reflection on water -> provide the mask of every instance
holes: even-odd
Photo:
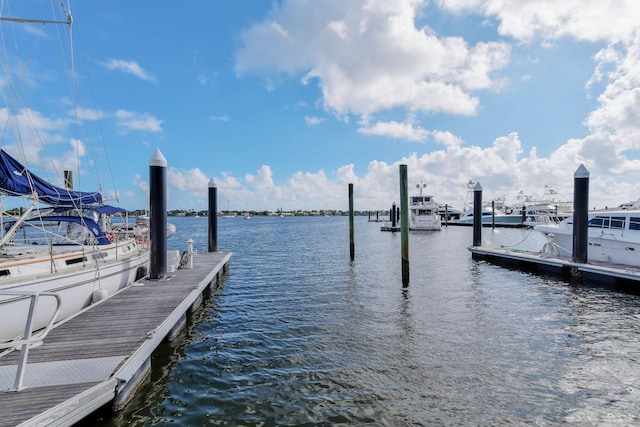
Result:
[[[204,307],[193,316],[186,332],[175,342],[165,345],[155,356],[151,379],[122,414],[91,423],[101,425],[331,425],[337,424],[380,425],[461,425],[566,424],[627,425],[640,422],[636,409],[639,405],[640,311],[638,297],[593,287],[576,287],[569,284],[472,260],[467,248],[472,238],[471,228],[451,227],[435,233],[410,233],[411,282],[408,289],[401,289],[400,234],[379,232],[379,225],[356,217],[356,260],[349,262],[348,218],[254,218],[250,221],[220,218],[218,236],[220,250],[233,252],[230,271],[219,294],[208,299]],[[184,249],[187,238],[194,238],[196,250],[206,251],[207,220],[202,218],[169,218],[179,229],[170,242],[170,249]],[[519,243],[531,233],[527,230],[483,229],[483,244],[511,246]],[[521,245],[539,248],[544,241],[532,234]]]

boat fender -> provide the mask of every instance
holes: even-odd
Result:
[[[546,242],[543,246],[541,253],[542,257],[548,258],[555,257],[553,258],[558,258],[560,254],[559,247],[555,244],[550,242]]]
[[[189,255],[188,251],[183,251],[178,265],[178,269],[182,269],[185,268],[189,259]]]
[[[137,269],[135,277],[134,282],[136,282],[141,279],[147,276],[147,267],[145,266],[141,266],[137,268]]]
[[[99,289],[94,291],[92,295],[92,299],[93,303],[96,303],[107,298],[108,297],[108,293],[106,289]]]

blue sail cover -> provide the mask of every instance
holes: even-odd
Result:
[[[31,173],[19,162],[8,154],[2,149],[0,149],[0,192],[9,196],[32,196],[34,192],[38,195],[38,200],[43,203],[59,207],[78,207],[82,205],[96,204],[102,202],[102,195],[97,192],[85,192],[75,191],[56,186]]]

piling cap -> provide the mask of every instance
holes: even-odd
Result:
[[[481,182],[477,182],[474,187],[474,191],[482,191],[482,187],[480,183]]]
[[[590,174],[589,172],[583,164],[581,164],[578,169],[574,172],[574,177],[575,179],[582,178],[589,178]]]
[[[216,188],[216,184],[214,179],[212,178],[211,178],[208,184],[208,188]]]
[[[165,167],[166,169],[167,165],[167,162],[165,158],[162,154],[159,149],[156,149],[156,150],[152,156],[149,161],[149,166]]]

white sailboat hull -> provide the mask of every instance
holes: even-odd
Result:
[[[0,290],[0,342],[10,340],[24,333],[31,299],[27,296],[18,297],[6,293],[25,292],[55,292],[61,297],[61,309],[56,322],[72,316],[92,303],[94,299],[94,292],[98,291],[101,299],[112,295],[119,290],[130,285],[141,275],[145,274],[150,255],[148,250],[140,248],[134,239],[124,244],[113,244],[103,248],[85,248],[85,251],[79,250],[58,251],[52,257],[45,253],[36,253],[29,257],[22,257],[14,260],[10,256],[0,258]],[[37,330],[46,326],[55,312],[56,302],[54,297],[41,296],[38,301],[33,323],[32,330]]]

